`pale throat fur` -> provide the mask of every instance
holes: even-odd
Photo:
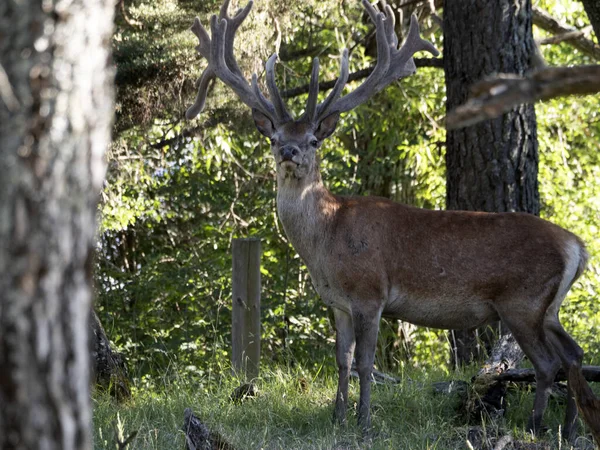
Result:
[[[334,222],[335,215],[340,206],[339,200],[324,186],[318,166],[318,158],[316,158],[305,176],[297,177],[292,170],[282,166],[277,161],[277,212],[288,238],[302,259],[308,264],[309,256],[317,253],[323,246],[328,235],[327,231]]]

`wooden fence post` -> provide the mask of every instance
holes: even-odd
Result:
[[[260,267],[261,247],[259,239],[252,238],[250,239],[234,239],[232,243],[232,295],[233,299],[232,310],[232,365],[235,373],[242,374],[251,379],[259,375],[261,321],[260,320],[260,298],[261,286]]]

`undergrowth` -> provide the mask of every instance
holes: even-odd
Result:
[[[510,435],[522,445],[508,448],[527,448],[570,449],[560,439],[559,428],[564,412],[564,401],[551,400],[544,422],[549,431],[535,440],[524,429],[528,412],[532,406],[533,394],[530,389],[512,389],[507,400],[507,415],[493,424],[484,418],[477,424],[468,424],[458,395],[435,394],[432,383],[451,380],[443,374],[423,371],[405,372],[399,385],[374,385],[372,394],[373,430],[371,439],[365,442],[356,424],[356,403],[358,399],[358,381],[353,379],[350,389],[351,408],[348,412],[348,424],[341,426],[332,424],[332,415],[337,379],[334,373],[307,373],[298,368],[294,369],[276,367],[262,370],[261,376],[252,381],[258,386],[258,396],[237,403],[231,402],[230,395],[243,381],[230,375],[194,380],[178,378],[158,381],[155,385],[147,380],[143,387],[135,388],[133,399],[120,405],[106,395],[97,392],[94,397],[94,436],[96,449],[185,449],[185,437],[182,431],[184,409],[188,407],[212,430],[217,432],[236,449],[450,449],[481,448],[481,440],[491,445],[502,436]],[[582,427],[575,449],[593,448]],[[468,381],[473,373],[453,374],[452,379]],[[128,446],[120,444],[129,437],[131,441]]]

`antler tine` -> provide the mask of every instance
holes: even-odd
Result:
[[[275,115],[274,107],[264,95],[260,89],[258,82],[258,78],[255,72],[252,77],[252,88],[255,96],[264,109],[269,112],[269,117],[274,117]]]
[[[267,86],[271,101],[273,104],[277,116],[276,118],[278,122],[283,123],[292,119],[286,108],[283,100],[276,85],[275,78],[275,71],[274,69],[277,58],[277,54],[275,53],[267,60],[266,67],[266,76]]]
[[[198,17],[196,17],[192,26],[190,29],[197,36],[199,40],[199,45],[195,47],[199,53],[207,59],[209,59],[210,55],[210,50],[211,40],[207,33],[205,29],[202,25]]]
[[[319,60],[317,56],[313,60],[312,69],[309,87],[309,91],[306,108],[304,115],[307,120],[311,122],[315,120],[316,116],[317,108],[318,93],[319,89],[319,82],[318,78],[319,74]]]
[[[421,38],[419,28],[418,21],[414,13],[411,17],[410,27],[406,38],[401,48],[395,52],[394,60],[390,72],[393,73],[399,68],[401,69],[407,62],[412,61],[412,56],[419,51],[427,51],[435,56],[439,56],[439,51],[434,47],[432,43]]]
[[[361,2],[366,11],[370,17],[370,18],[373,23],[376,23],[376,20],[379,13],[371,3],[367,0],[361,0]]]
[[[238,74],[232,71],[228,66],[225,60],[225,39],[227,28],[227,19],[218,20],[215,14],[211,18],[212,43],[211,48],[211,64],[216,75],[237,94],[244,103],[252,107],[259,107],[262,111],[262,105],[256,105],[256,100],[246,80]]]
[[[219,19],[227,19],[229,18],[227,14],[228,8],[229,8],[230,0],[225,0],[220,9],[219,14]]]
[[[377,62],[375,67],[365,82],[349,94],[336,101],[328,98],[319,109],[319,118],[334,110],[340,112],[349,111],[365,101],[373,94],[373,87],[378,86],[380,81],[386,74],[390,65],[390,48],[387,41],[383,14],[376,12],[372,6],[367,0],[363,0],[363,4],[369,13],[371,18],[375,17],[377,46]],[[328,101],[328,105],[324,104]]]
[[[226,0],[221,9],[220,15],[224,13],[224,16],[219,18],[226,18],[228,25],[225,37],[225,60],[231,71],[240,75],[243,76],[235,59],[234,52],[234,42],[235,34],[242,23],[248,15],[253,5],[253,0],[250,0],[244,8],[239,10],[233,18],[228,17],[226,13],[229,0]]]
[[[384,18],[384,14],[378,13],[376,20],[376,30],[377,52],[377,62],[373,71],[366,81],[365,85],[369,85],[366,83],[375,83],[384,76],[388,69],[390,64],[390,47],[388,41],[388,37],[386,33]],[[363,0],[363,2],[369,4],[367,0]]]
[[[389,67],[390,57],[390,46],[387,38],[389,38],[385,24],[385,17],[383,13],[379,12],[372,6],[368,0],[362,0],[362,4],[367,11],[371,19],[376,26],[377,59],[376,65],[373,71],[361,87],[370,83],[376,83],[385,73]]]
[[[330,109],[332,105],[338,98],[341,94],[349,76],[349,52],[347,48],[345,48],[342,53],[340,68],[340,74],[333,88],[326,99],[317,107],[317,118],[319,119],[324,117]]]
[[[233,43],[236,31],[249,13],[253,5],[252,0],[232,18],[226,15],[230,0],[225,0],[220,10],[219,17],[213,15],[210,20],[211,30],[211,38],[197,17],[194,22],[191,29],[199,40],[199,44],[196,48],[200,54],[208,60],[208,66],[202,74],[198,82],[198,91],[195,102],[186,112],[185,117],[189,120],[198,115],[204,108],[210,81],[217,77],[233,90],[244,103],[252,108],[255,108],[273,120],[277,117],[275,109],[271,103],[257,90],[253,91],[238,66],[233,53]]]
[[[187,109],[185,115],[186,119],[190,120],[197,116],[204,108],[206,99],[208,92],[208,88],[209,84],[215,77],[214,72],[210,68],[206,68],[203,72],[201,76],[198,81],[198,92],[194,104]]]
[[[385,23],[386,29],[386,33],[390,47],[397,48],[398,42],[398,37],[395,32],[395,16],[393,11],[391,7],[384,2],[383,1],[386,19]]]
[[[327,112],[336,111],[341,113],[353,109],[394,81],[413,74],[416,69],[412,56],[418,51],[427,51],[436,56],[440,54],[432,44],[420,37],[418,23],[415,15],[411,17],[410,30],[404,43],[400,49],[396,49],[398,40],[394,27],[394,15],[392,9],[384,3],[385,19],[383,14],[376,11],[374,7],[366,0],[361,1],[372,20],[374,19],[376,25],[377,51],[378,60],[373,71],[366,81],[349,94],[336,101],[328,107],[320,106],[318,117],[322,118]]]
[[[210,65],[203,72],[197,83],[198,92],[194,104],[187,109],[185,115],[186,119],[190,120],[197,116],[204,108],[210,82],[215,78],[215,74]],[[199,44],[195,49],[210,62],[210,54],[211,40],[201,23],[198,17],[196,17],[190,30],[199,38]]]

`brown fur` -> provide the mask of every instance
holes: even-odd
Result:
[[[324,301],[333,308],[336,321],[336,352],[340,376],[334,417],[344,422],[346,413],[349,369],[354,353],[360,380],[359,422],[367,430],[370,425],[370,374],[373,364],[379,319],[383,315],[434,328],[473,328],[501,318],[535,366],[538,386],[529,428],[538,432],[551,384],[560,365],[580,363],[583,353],[558,322],[558,309],[570,286],[583,270],[588,256],[583,245],[575,235],[549,222],[528,214],[425,210],[396,203],[384,198],[335,196],[326,189],[321,178],[314,143],[317,129],[327,136],[335,124],[308,125],[304,123],[289,123],[278,129],[258,128],[270,138],[277,168],[278,192],[277,204],[279,216],[289,239],[308,267],[315,288]],[[576,414],[575,401],[570,398],[565,421],[565,434],[572,439]],[[292,145],[296,155],[290,160],[282,161],[283,148]]]

